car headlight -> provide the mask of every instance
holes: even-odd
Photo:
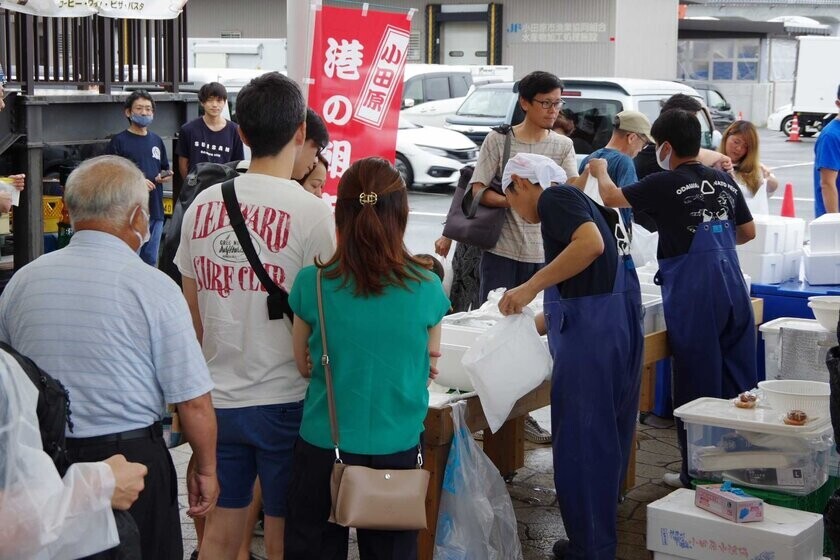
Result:
[[[438,156],[445,157],[449,157],[449,154],[445,150],[438,148],[429,146],[419,145],[418,143],[417,147],[427,152]]]

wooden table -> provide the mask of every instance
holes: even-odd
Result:
[[[484,430],[484,451],[497,467],[503,477],[508,478],[514,475],[516,470],[524,466],[524,419],[529,412],[550,405],[550,381],[546,381],[515,403],[506,423],[494,435],[490,431],[479,399],[476,395],[465,399],[466,405],[466,421],[471,432]],[[454,435],[451,407],[447,405],[439,408],[429,408],[425,422],[424,445],[424,466],[431,474],[426,503],[428,529],[419,533],[419,560],[432,560],[444,473],[451,443]],[[671,356],[667,340],[667,331],[658,331],[645,336],[639,410],[645,412],[653,410],[655,381],[655,363]],[[636,448],[633,444],[624,488],[629,489],[635,486]],[[752,301],[756,325],[761,324],[763,315],[763,300],[754,297]]]

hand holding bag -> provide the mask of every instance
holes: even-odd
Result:
[[[490,184],[479,191],[474,197],[470,182],[474,169],[472,165],[462,168],[458,184],[451,203],[444,226],[443,235],[447,238],[483,249],[492,249],[498,241],[505,219],[507,208],[498,208],[481,205],[480,201],[485,192],[489,189],[502,195],[500,173],[493,178]],[[501,169],[503,170],[510,156],[511,130],[509,126],[505,131],[505,141]]]
[[[418,530],[427,528],[425,501],[430,476],[428,471],[422,469],[422,453],[418,445],[417,469],[376,469],[360,466],[344,464],[340,457],[339,444],[339,434],[331,368],[328,352],[322,293],[322,270],[318,268],[316,282],[317,301],[323,350],[321,361],[324,366],[331,432],[336,458],[331,477],[331,492],[332,504],[329,522],[348,527],[381,530]]]

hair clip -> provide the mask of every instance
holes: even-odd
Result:
[[[359,196],[359,200],[362,205],[374,205],[378,202],[378,197],[376,193],[366,193],[362,192]]]

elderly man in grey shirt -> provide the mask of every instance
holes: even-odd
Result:
[[[214,507],[219,492],[216,471],[216,421],[210,394],[213,385],[193,328],[190,313],[177,285],[162,272],[144,264],[137,254],[149,233],[148,192],[145,179],[134,163],[117,156],[105,156],[85,161],[68,178],[64,199],[76,232],[66,248],[42,256],[16,272],[0,298],[0,339],[23,353],[64,384],[70,397],[72,427],[67,434],[68,457],[72,463],[101,461],[117,453],[148,468],[144,489],[129,511],[139,527],[144,559],[180,560],[183,556],[175,470],[160,431],[166,403],[176,403],[184,433],[197,457],[198,469],[187,481],[190,516],[204,516]]]

